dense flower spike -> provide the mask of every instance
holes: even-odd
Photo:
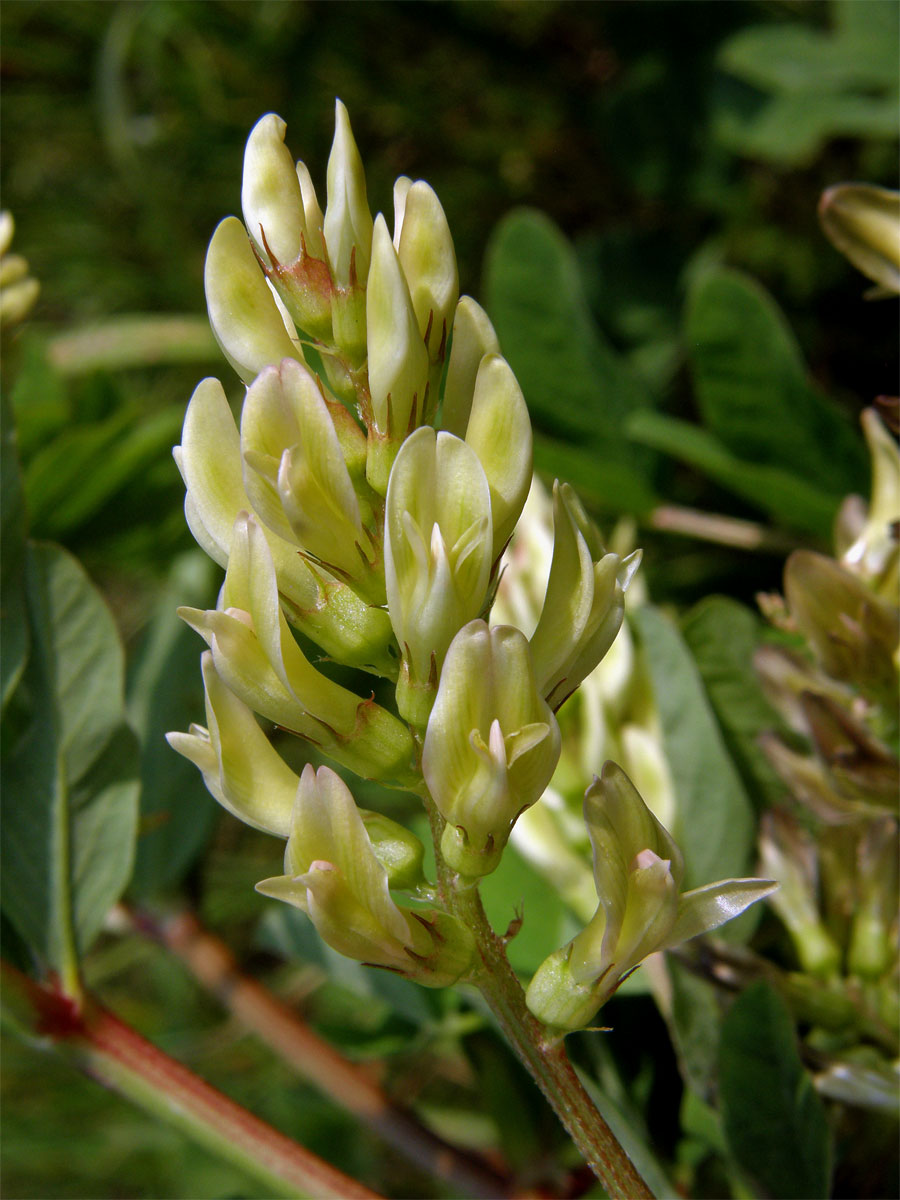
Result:
[[[585,816],[594,850],[594,873],[599,903],[594,919],[568,945],[554,953],[540,966],[527,992],[527,1003],[532,1012],[548,1025],[564,1032],[584,1027],[632,970],[650,953],[671,947],[721,925],[773,891],[777,884],[761,879],[729,879],[683,893],[679,892],[685,871],[681,854],[670,835],[655,818],[623,771],[611,762],[585,795]]]
[[[241,194],[244,222],[228,217],[213,234],[205,266],[208,307],[216,337],[247,389],[237,424],[221,384],[206,379],[192,396],[176,458],[186,485],[185,513],[197,541],[227,572],[216,609],[180,611],[209,647],[202,658],[208,726],[169,736],[173,747],[197,765],[215,798],[247,823],[288,839],[284,876],[265,881],[259,889],[303,908],[329,943],[341,952],[430,983],[449,982],[474,969],[471,937],[447,911],[403,911],[391,899],[391,886],[433,901],[418,840],[387,817],[358,810],[346,785],[326,767],[295,775],[265,733],[265,721],[304,738],[319,752],[364,777],[430,794],[443,822],[437,864],[463,891],[496,867],[515,821],[544,794],[560,757],[561,736],[554,712],[604,656],[622,621],[623,593],[638,560],[606,552],[582,508],[566,488],[555,489],[555,543],[541,618],[522,629],[485,623],[497,589],[502,555],[522,512],[532,479],[532,434],[524,397],[485,312],[470,297],[459,298],[456,260],[445,212],[429,184],[401,177],[394,187],[394,230],[369,210],[364,170],[345,109],[338,100],[323,216],[309,169],[291,158],[281,118],[266,113],[247,138]],[[331,659],[393,680],[398,715],[336,682],[294,637],[292,625]]]
[[[538,800],[549,782],[559,758],[560,734],[556,719],[536,688],[527,640],[520,631],[508,626],[490,627],[479,619],[461,629],[449,648],[426,732],[422,768],[428,787],[446,823],[440,847],[448,864],[462,875],[477,877],[495,870],[517,815]]]

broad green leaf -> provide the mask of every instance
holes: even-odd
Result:
[[[666,1015],[683,1079],[688,1087],[698,1096],[708,1101],[714,1094],[717,1071],[722,1004],[717,986],[694,973],[674,955],[664,957],[671,987],[671,1004]]]
[[[615,512],[626,512],[640,515],[649,512],[657,502],[651,486],[628,462],[602,459],[593,454],[586,454],[583,445],[574,445],[537,434],[534,443],[534,466],[546,480],[559,479],[571,484],[588,504]]]
[[[877,8],[897,8],[883,3],[866,4],[864,0],[853,0],[850,6],[868,11],[869,17],[862,27],[843,36],[798,25],[773,24],[743,29],[727,42],[721,52],[720,63],[727,70],[768,92],[811,93],[821,96],[847,89],[892,87],[896,76],[896,55],[891,44],[891,28],[881,29],[871,23]],[[894,20],[894,41],[898,31]]]
[[[816,536],[824,543],[829,541],[840,498],[781,467],[749,462],[730,452],[717,437],[702,427],[652,411],[634,413],[628,424],[628,433],[636,441],[667,453],[699,469],[713,481],[740,497],[759,510],[768,513],[783,526]]]
[[[194,766],[169,748],[164,736],[167,731],[187,729],[193,720],[202,721],[204,694],[196,636],[175,613],[180,603],[206,608],[215,602],[216,566],[200,551],[189,551],[174,563],[128,680],[128,714],[141,743],[141,821],[132,886],[137,895],[142,897],[177,885],[208,837],[219,809]]]
[[[806,166],[814,160],[825,141],[832,137],[875,138],[893,138],[897,136],[897,101],[895,96],[873,96],[866,94],[847,94],[825,95],[804,92],[797,94],[785,94],[767,100],[761,109],[747,117],[733,112],[720,112],[717,122],[718,140],[739,153],[784,165]]]
[[[522,1066],[494,1031],[478,1030],[466,1039],[465,1048],[476,1074],[478,1093],[484,1108],[494,1121],[503,1154],[514,1170],[527,1170],[538,1152],[548,1153],[551,1148],[547,1144],[546,1128],[543,1138],[541,1118],[544,1114],[540,1095]]]
[[[754,833],[751,805],[736,769],[729,756],[695,663],[675,624],[651,605],[636,610],[633,621],[650,671],[653,691],[662,727],[665,751],[673,778],[676,795],[676,818],[671,831],[685,858],[685,890],[726,878],[740,878],[748,873]]]
[[[46,346],[37,338],[27,335],[23,341],[22,354],[11,396],[11,404],[15,414],[21,456],[25,462],[42,445],[50,441],[71,420],[72,410],[65,383],[51,363]]]
[[[693,655],[728,749],[740,770],[756,809],[783,799],[784,787],[760,748],[759,735],[780,727],[780,719],[766,699],[753,664],[753,656],[759,643],[760,622],[754,613],[736,601],[722,596],[710,596],[701,601],[687,614],[682,623],[682,633]]]
[[[601,474],[605,463],[616,464],[621,493],[615,506],[620,509],[643,507],[648,489],[643,479],[647,457],[628,443],[623,427],[626,414],[651,402],[647,388],[603,339],[590,314],[573,249],[549,218],[530,210],[515,211],[496,227],[487,251],[485,284],[486,306],[497,331],[503,353],[511,364],[525,395],[537,434],[577,445],[584,460]],[[632,487],[627,472],[637,479]]]
[[[690,293],[686,317],[685,341],[690,358],[696,397],[705,426],[735,456],[748,462],[781,469],[840,499],[849,491],[864,491],[867,477],[862,439],[842,412],[809,382],[799,348],[778,307],[760,285],[737,271],[719,270],[703,274]]]
[[[2,787],[2,904],[9,921],[49,968],[59,971],[67,989],[76,986],[77,956],[86,950],[127,883],[132,864],[137,811],[137,750],[135,737],[124,721],[122,648],[110,612],[76,560],[58,546],[39,544],[28,548],[25,576],[32,652],[7,716]]]
[[[53,536],[61,536],[92,516],[134,478],[145,476],[158,461],[168,462],[172,443],[177,440],[183,418],[181,408],[172,408],[137,421],[133,410],[120,410],[103,421],[78,426],[59,435],[31,460],[26,475],[26,491],[34,527]]]
[[[739,152],[786,164],[802,165],[811,162],[826,140],[840,136],[896,138],[898,84],[896,50],[900,28],[900,12],[896,4],[874,0],[836,0],[830,6],[833,26],[831,30],[814,29],[804,25],[779,23],[742,29],[720,48],[719,67],[757,89],[761,101],[754,112],[719,111],[718,130],[721,139]]]
[[[26,522],[20,472],[16,449],[16,432],[13,414],[5,394],[0,395],[0,641],[2,648],[0,659],[0,693],[3,709],[20,678],[27,659],[29,642],[23,571],[24,567]]]
[[[738,1163],[768,1195],[781,1200],[803,1200],[830,1195],[830,1133],[823,1104],[799,1057],[792,1019],[781,997],[768,983],[761,981],[750,986],[733,1004],[722,1025],[720,1052],[720,1096],[725,1133],[731,1151]]]

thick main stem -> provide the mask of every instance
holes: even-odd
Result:
[[[282,1059],[421,1168],[442,1179],[455,1194],[476,1196],[485,1199],[507,1195],[503,1180],[482,1163],[468,1158],[419,1123],[411,1113],[397,1107],[373,1079],[338,1053],[255,979],[245,976],[224,944],[203,929],[192,914],[185,912],[164,921],[155,921],[145,913],[129,915],[138,929],[162,942],[186,964],[198,981],[219,997],[232,1014],[273,1048]]]
[[[86,1074],[173,1126],[256,1179],[267,1190],[286,1197],[307,1196],[337,1200],[378,1200],[377,1194],[347,1176],[236,1104],[165,1054],[86,995],[80,1006],[67,996],[38,985],[4,962],[2,976],[7,1017],[24,1035],[49,1041]]]
[[[549,1041],[545,1029],[527,1009],[523,991],[508,961],[504,943],[489,924],[476,888],[463,889],[453,888],[450,902],[456,914],[474,934],[481,958],[482,972],[476,981],[514,1050],[535,1079],[589,1165],[614,1200],[653,1200],[653,1195],[585,1090],[570,1063],[562,1042]]]

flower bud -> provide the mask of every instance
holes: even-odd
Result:
[[[358,809],[376,856],[386,870],[390,888],[394,890],[414,891],[427,884],[423,874],[424,852],[423,844],[410,830],[381,813]]]
[[[252,827],[286,838],[290,831],[290,824],[299,778],[280,757],[263,732],[250,709],[223,684],[215,669],[212,654],[207,651],[201,657],[208,730],[194,724],[188,733],[173,732],[166,735],[171,747],[194,763],[201,771],[208,790],[223,807]]]
[[[428,722],[421,767],[433,799],[447,823],[441,841],[441,851],[452,870],[475,878],[495,870],[518,814],[538,800],[552,777],[560,752],[560,732],[554,716],[536,688],[527,638],[511,626],[490,627],[482,620],[474,620],[461,629],[451,643],[440,676],[440,685]]]
[[[600,904],[589,925],[566,946],[555,952],[542,964],[529,986],[526,999],[529,1008],[541,1021],[563,1032],[586,1026],[627,975],[650,953],[668,948],[722,925],[778,886],[774,882],[755,879],[730,879],[679,894],[684,874],[683,857],[669,834],[650,812],[622,769],[609,761],[586,794],[584,812],[594,850],[594,876]]]
[[[835,185],[824,192],[819,203],[819,217],[826,236],[860,271],[889,292],[900,293],[900,193],[868,184],[849,183]]]
[[[252,507],[243,483],[239,434],[221,384],[213,378],[198,384],[187,410],[181,444],[173,452],[187,488],[185,509],[188,525],[201,547],[224,568],[228,563],[236,517]],[[298,552],[292,535],[289,542],[270,529],[266,534],[280,592],[292,623],[337,660],[395,678],[397,669],[391,625],[388,614],[367,604],[345,585],[318,571],[313,571]]]
[[[860,528],[841,556],[843,565],[861,576],[883,599],[894,602],[898,594],[898,573],[900,569],[900,540],[897,535],[900,524],[900,450],[896,441],[874,409],[865,409],[861,419],[872,462],[871,499]]]
[[[848,955],[848,970],[866,980],[878,980],[896,967],[898,955],[896,940],[896,922],[898,902],[898,864],[900,857],[897,822],[893,818],[886,817],[866,823],[857,850],[857,885],[858,901],[853,914]]]
[[[818,882],[818,867],[815,844],[799,823],[788,814],[774,811],[764,813],[760,836],[760,868],[779,883],[779,888],[770,901],[788,931],[801,964],[807,973],[825,978],[836,973],[840,965],[840,951],[824,924],[819,909]]]
[[[471,297],[463,296],[457,305],[452,328],[452,344],[444,389],[441,424],[443,429],[460,437],[465,437],[472,405],[477,374],[482,358],[487,354],[499,353],[500,347],[495,331],[486,313]]]
[[[428,377],[428,353],[421,335],[406,280],[383,217],[379,214],[374,227],[371,270],[366,294],[366,317],[368,352],[368,369],[373,425],[369,432],[369,454],[367,476],[370,484],[381,495],[385,495],[390,470],[401,444],[412,429],[422,423]]]
[[[400,189],[400,211],[396,212],[398,192],[395,184],[395,222],[394,243],[409,289],[420,333],[427,347],[429,362],[439,370],[433,384],[432,404],[437,402],[437,384],[445,357],[451,325],[458,298],[458,272],[452,238],[444,211],[433,189],[422,180]]]
[[[306,247],[308,252],[321,260],[325,260],[326,255],[323,237],[323,229],[324,219],[309,170],[301,160],[295,163],[304,213]]]
[[[808,640],[824,670],[835,679],[855,684],[878,699],[893,706],[896,696],[896,656],[900,639],[900,613],[895,606],[879,599],[855,575],[828,557],[811,551],[799,550],[789,557],[784,572],[785,594],[790,612],[800,631]]]
[[[263,261],[268,261],[270,254],[274,260],[286,265],[292,264],[301,254],[306,230],[300,184],[291,154],[284,142],[286,123],[274,113],[268,113],[257,122],[247,140],[244,157],[241,201],[245,224],[250,237]]]
[[[335,133],[327,170],[327,203],[323,226],[326,247],[333,277],[338,286],[345,289],[357,283],[362,287],[366,285],[371,254],[373,222],[368,206],[364,168],[351,128],[347,111],[341,100],[336,100]]]
[[[291,633],[280,607],[272,558],[262,528],[244,513],[236,520],[230,559],[218,609],[209,611],[182,609],[179,614],[208,642],[218,674],[227,686],[251,709],[320,746],[323,751],[359,775],[402,784],[411,783],[412,738],[404,725],[372,700],[364,701],[317,671],[305,657]]]
[[[296,169],[284,141],[285,122],[271,112],[258,121],[248,139],[245,151],[242,191],[242,207],[247,228],[258,257],[295,325],[313,337],[329,341],[332,335],[331,311],[333,284],[322,246],[322,221],[309,173],[301,163]]]
[[[570,487],[556,483],[554,487],[554,551],[543,609],[531,642],[539,686],[552,707],[557,710],[601,660],[617,634],[624,616],[624,592],[640,561],[640,551],[635,552],[624,559],[605,551],[598,532]]]
[[[299,785],[285,857],[285,875],[261,881],[256,887],[262,894],[286,901],[305,911],[324,940],[340,953],[370,965],[384,967],[429,986],[447,986],[471,969],[475,947],[470,932],[447,914],[401,910],[390,895],[388,873],[377,854],[348,788],[336,774],[323,766],[317,772],[307,764]]]
[[[391,474],[386,503],[384,556],[389,615],[403,656],[397,700],[402,716],[421,728],[426,724],[445,653],[457,631],[480,613],[486,599],[492,561],[492,539],[489,486],[475,452],[459,439],[423,426],[404,442]]]
[[[522,392],[508,363],[498,354],[483,356],[477,373],[471,410],[465,434],[465,441],[477,454],[486,474],[490,490],[493,534],[493,558],[498,559],[514,529],[527,499],[533,475],[531,424]]]
[[[207,252],[204,280],[209,317],[213,332],[224,355],[244,383],[249,384],[264,367],[288,357],[302,361],[302,352],[286,322],[254,254],[243,226],[236,217],[227,217],[219,224],[213,235]]]
[[[360,507],[329,409],[316,381],[302,365],[287,359],[279,366],[263,370],[248,391],[240,424],[247,493],[255,509],[268,526],[288,541],[293,541],[334,575],[345,580],[372,605],[384,605],[385,599],[380,541],[376,534],[371,506],[367,513],[371,528],[364,527]]]

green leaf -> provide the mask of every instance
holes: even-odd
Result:
[[[128,680],[128,715],[141,743],[141,830],[138,838],[132,888],[142,898],[178,884],[211,832],[218,808],[194,765],[172,751],[165,740],[166,731],[185,729],[195,720],[202,720],[204,694],[196,635],[175,615],[179,603],[207,609],[214,601],[218,569],[201,551],[190,551],[175,561]]]
[[[521,927],[508,945],[508,955],[513,968],[523,974],[533,974],[546,957],[565,943],[576,931],[569,910],[555,891],[518,853],[511,844],[504,853],[499,868],[483,879],[480,885],[485,910],[494,928],[502,935],[519,914],[524,918]]]
[[[21,684],[7,714],[2,795],[2,900],[4,911],[18,933],[71,990],[77,986],[77,956],[86,950],[127,883],[132,863],[137,810],[137,749],[135,737],[123,719],[123,652],[111,614],[76,560],[59,547],[40,544],[28,548],[25,577],[32,650]]]
[[[779,308],[760,285],[737,271],[719,270],[702,274],[689,295],[685,334],[698,404],[706,427],[734,455],[747,462],[782,469],[840,499],[849,491],[864,491],[867,478],[865,456],[861,437],[841,411],[809,382],[799,348]]]
[[[612,1098],[608,1087],[601,1088],[587,1075],[579,1071],[579,1077],[599,1112],[657,1200],[668,1200],[678,1194],[660,1165],[652,1148],[641,1131],[637,1129],[621,1106]]]
[[[146,476],[157,461],[168,461],[172,443],[177,440],[183,418],[182,408],[172,408],[136,422],[134,411],[120,410],[103,421],[78,426],[61,434],[34,457],[26,472],[26,491],[34,527],[54,536],[62,536],[95,514],[134,478]]]
[[[671,1007],[666,1015],[683,1079],[690,1089],[699,1097],[709,1101],[714,1094],[717,1072],[722,1005],[716,985],[694,973],[674,955],[667,954],[665,961],[671,987]]]
[[[750,861],[754,834],[751,804],[727,750],[695,664],[689,650],[674,623],[650,605],[637,610],[633,620],[650,672],[654,697],[659,714],[666,753],[675,786],[677,815],[671,832],[685,855],[685,890],[718,880],[745,876]]]
[[[36,449],[51,440],[72,418],[71,406],[64,380],[52,365],[45,345],[38,337],[26,336],[23,340],[22,357],[12,391],[11,402],[15,415],[22,458],[27,462]]]
[[[29,639],[23,573],[24,569],[26,522],[20,472],[16,448],[16,432],[14,418],[7,398],[4,392],[0,397],[0,641],[2,648],[0,659],[0,694],[4,709],[23,672],[28,655]]]
[[[759,510],[768,513],[782,526],[815,536],[825,543],[829,541],[840,498],[780,467],[749,462],[732,453],[709,431],[693,424],[655,412],[641,411],[633,415],[628,421],[628,433],[636,441],[667,453],[699,469],[715,482],[740,497]]]
[[[895,51],[900,33],[897,5],[878,0],[836,0],[830,6],[834,29],[814,29],[803,25],[780,23],[742,29],[724,44],[719,55],[719,66],[759,91],[760,103],[751,113],[725,110],[718,114],[719,138],[738,152],[784,164],[801,165],[810,164],[825,142],[837,136],[896,138],[898,89]]]
[[[830,1195],[830,1133],[823,1104],[799,1057],[792,1019],[782,999],[768,983],[761,981],[750,986],[733,1004],[722,1025],[720,1052],[720,1095],[726,1139],[737,1161],[768,1195],[783,1200],[799,1200]]]
[[[486,254],[485,303],[497,330],[502,349],[522,386],[537,433],[545,439],[577,445],[582,461],[601,476],[608,463],[616,478],[616,487],[607,490],[617,509],[639,511],[647,506],[649,487],[644,481],[647,458],[629,444],[623,428],[627,414],[650,403],[648,389],[603,339],[589,312],[574,251],[557,227],[544,215],[524,208],[507,216],[494,231]]]
[[[701,601],[687,614],[682,623],[682,633],[693,655],[729,751],[740,771],[756,808],[766,807],[784,798],[784,786],[761,750],[758,739],[762,733],[780,728],[782,722],[765,697],[753,664],[753,656],[760,642],[760,622],[754,613],[736,601],[722,596],[710,596]]]

